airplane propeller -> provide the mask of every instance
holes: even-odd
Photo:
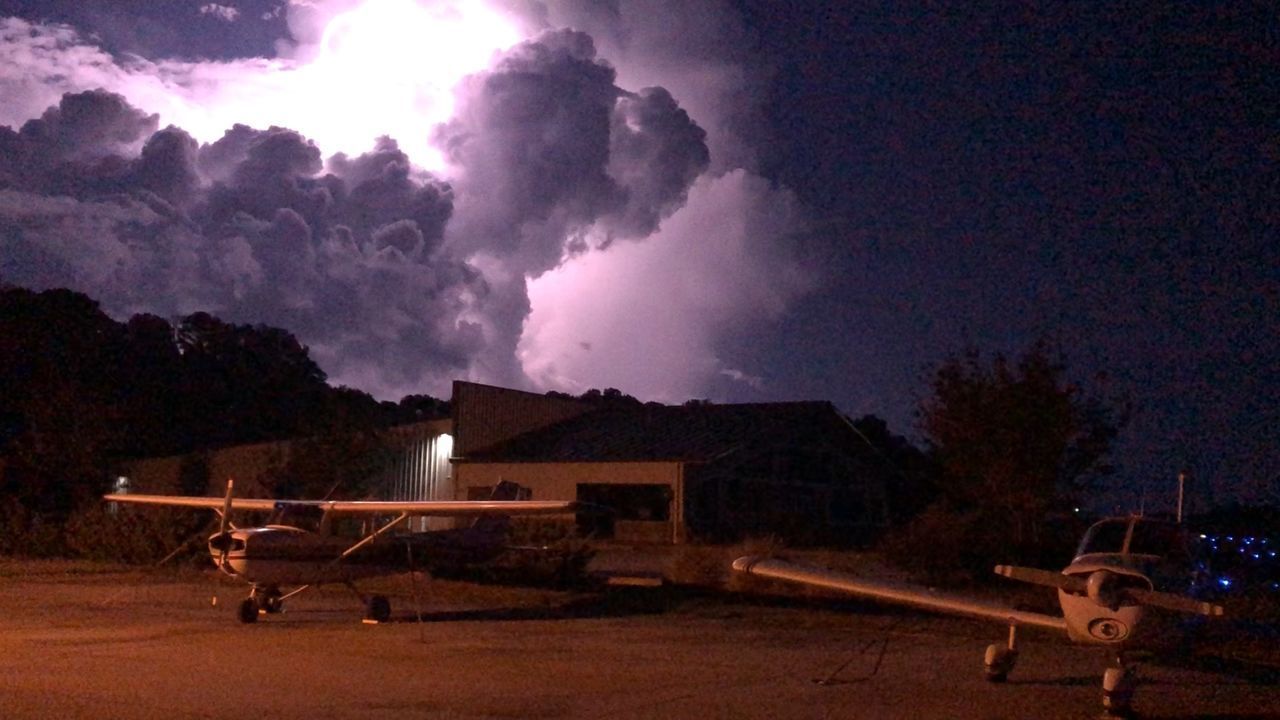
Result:
[[[233,502],[233,480],[229,478],[227,482],[226,492],[221,514],[218,534],[210,540],[210,546],[220,551],[217,561],[218,570],[224,569],[231,544],[232,539],[227,530],[229,524],[229,518]]]
[[[1084,577],[1019,566],[998,565],[994,570],[998,574],[1016,580],[1044,586],[1054,587],[1067,592],[1086,596],[1100,605],[1113,609],[1122,604],[1134,604],[1151,606],[1174,611],[1213,616],[1223,616],[1223,606],[1177,594],[1124,584],[1124,580],[1136,576],[1099,569]]]

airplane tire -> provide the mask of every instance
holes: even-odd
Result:
[[[262,600],[262,609],[271,614],[281,613],[283,604],[279,596],[277,595],[266,595]]]
[[[1017,653],[1000,644],[991,644],[987,649],[984,658],[984,677],[988,682],[997,683],[1005,682],[1016,661]]]
[[[258,621],[258,612],[259,608],[258,603],[255,599],[251,597],[242,601],[238,607],[237,616],[240,621],[245,624],[250,624]]]
[[[391,612],[389,600],[384,596],[376,595],[370,598],[367,610],[367,617],[376,622],[385,622],[390,619]]]

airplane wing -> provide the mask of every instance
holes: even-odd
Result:
[[[939,613],[996,621],[1007,624],[1033,626],[1065,632],[1066,627],[1064,618],[1040,613],[1018,610],[978,599],[952,594],[946,594],[905,584],[862,578],[831,570],[800,565],[781,560],[744,555],[733,562],[733,570],[747,574],[834,590],[870,600],[907,606]]]
[[[333,514],[374,515],[406,514],[410,516],[433,516],[470,517],[486,515],[541,515],[574,513],[579,505],[572,501],[485,500],[481,501],[338,501],[232,498],[230,502],[232,510],[271,511],[282,505],[306,506],[319,508]],[[103,496],[105,501],[137,504],[222,510],[226,502],[226,498],[212,497],[129,494],[110,494]]]
[[[111,502],[175,507],[203,508],[222,511],[227,499],[219,497],[157,495],[137,494],[108,494],[103,496],[104,500]],[[236,510],[261,511],[270,511],[274,509],[277,501],[269,499],[231,498],[231,509]]]

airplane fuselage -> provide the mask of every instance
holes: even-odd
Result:
[[[411,570],[427,570],[447,564],[481,562],[495,557],[503,548],[492,537],[462,529],[400,535],[378,539],[356,553],[342,557],[352,544],[351,538],[322,534],[286,525],[270,525],[262,527],[240,528],[229,532],[226,537],[216,533],[209,538],[210,557],[226,572],[256,587],[350,582],[363,578]]]

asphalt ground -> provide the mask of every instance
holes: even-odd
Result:
[[[638,589],[598,593],[572,593],[390,578],[379,589],[392,595],[393,620],[379,625],[362,624],[359,602],[344,588],[307,592],[290,602],[285,612],[242,626],[233,615],[244,590],[203,574],[0,562],[0,718],[396,718],[1032,718],[1087,718],[1101,715],[1100,686],[1105,656],[1041,633],[1023,632],[1020,662],[1005,685],[990,685],[980,677],[984,645],[1004,640],[1005,629],[980,623],[862,607],[747,601]],[[1142,663],[1135,707],[1143,718],[1280,718],[1280,674],[1267,661],[1242,661],[1223,652]],[[831,683],[815,683],[847,663]]]

